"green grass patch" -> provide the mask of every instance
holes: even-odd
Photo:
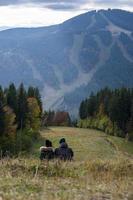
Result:
[[[102,132],[93,130],[75,128],[53,127],[52,128],[41,131],[42,138],[38,141],[37,141],[32,150],[27,156],[14,159],[6,159],[0,161],[0,200],[39,200],[43,199],[54,200],[93,200],[91,199],[99,200],[110,199],[125,200],[123,199],[131,200],[133,196],[132,187],[133,189],[133,167],[132,150],[133,148],[132,143],[124,141],[122,138],[108,136]],[[57,160],[40,162],[39,157],[39,148],[44,142],[46,138],[51,140],[55,148],[59,146],[58,142],[61,137],[65,137],[68,143],[73,149],[75,154],[73,162],[62,162]]]

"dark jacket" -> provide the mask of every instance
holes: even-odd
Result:
[[[74,155],[74,154],[71,148],[68,147],[67,143],[63,142],[64,143],[61,143],[60,147],[55,149],[55,157],[65,161],[68,160],[72,160],[72,159]]]
[[[52,147],[41,147],[40,150],[41,151],[40,154],[40,160],[45,160],[43,159],[50,160],[54,158],[54,152]]]

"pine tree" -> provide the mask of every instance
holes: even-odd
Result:
[[[17,116],[17,92],[15,87],[13,83],[9,85],[9,89],[7,91],[6,97],[8,106],[13,109],[14,112]]]
[[[87,101],[88,103],[87,98],[86,100],[81,102],[79,110],[79,115],[81,119],[83,119],[87,118]]]
[[[4,92],[1,86],[0,87],[0,102],[3,104],[5,104],[5,101]]]
[[[35,97],[35,88],[31,86],[28,88],[27,96],[30,97]]]
[[[128,122],[130,118],[130,114],[131,104],[130,94],[126,88],[122,88],[120,91],[119,95],[118,99],[119,97],[119,104],[118,106],[119,110],[118,108],[119,116],[117,122],[119,126],[124,132],[126,135],[127,130],[126,129],[127,122]]]
[[[27,101],[27,95],[25,90],[23,84],[21,84],[18,90],[18,106],[17,104],[18,108],[17,115],[18,129],[21,129],[22,127],[22,129],[26,127],[27,117],[28,110]]]
[[[100,119],[104,121],[105,120],[105,116],[113,125],[114,134],[118,134],[119,136],[126,137],[126,136],[130,131],[130,135],[132,135],[133,117],[133,104],[132,106],[133,98],[133,89],[129,89],[125,88],[115,89],[114,91],[107,88],[101,90],[95,95],[91,94],[91,96],[86,100],[81,102],[79,110],[80,117],[81,119],[85,119],[88,117],[93,117],[93,118],[95,122],[95,116],[100,118]],[[87,111],[87,116],[86,113],[86,109]]]
[[[87,104],[87,117],[91,117],[94,116],[94,115],[96,111],[96,98],[92,92],[91,94],[86,104]]]
[[[1,137],[4,133],[5,127],[5,119],[4,121],[5,116],[4,109],[3,110],[5,101],[4,97],[4,93],[2,88],[0,85],[0,135]]]
[[[0,137],[3,136],[6,124],[5,126],[5,113],[3,108],[4,108],[2,103],[0,100]]]

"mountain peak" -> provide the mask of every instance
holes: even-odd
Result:
[[[59,25],[37,28],[23,28],[7,30],[0,32],[0,82],[3,86],[7,86],[10,82],[14,82],[17,85],[23,82],[28,86],[29,85],[38,86],[42,92],[45,109],[67,110],[73,115],[77,115],[79,105],[82,99],[85,99],[89,95],[91,91],[96,91],[103,87],[108,86],[113,88],[123,86],[132,87],[133,85],[133,34],[133,13],[116,9],[109,9],[107,10],[94,10],[73,18]]]

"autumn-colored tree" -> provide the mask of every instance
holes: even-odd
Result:
[[[4,131],[4,135],[12,138],[15,138],[17,125],[15,123],[15,119],[16,117],[13,111],[9,106],[5,106],[3,110],[4,110],[4,120],[6,125]]]
[[[27,99],[28,105],[28,121],[29,127],[33,129],[34,130],[38,130],[40,127],[41,122],[40,117],[40,111],[41,113],[40,108],[39,106],[36,98],[31,97]]]
[[[2,154],[2,156],[7,156],[7,151],[9,155],[12,152],[14,152],[14,151],[16,135],[16,127],[17,127],[15,123],[15,117],[16,117],[11,108],[7,106],[4,106],[3,109],[3,115],[2,113],[3,117],[4,125],[2,130],[2,134],[0,134],[0,147]]]
[[[104,104],[102,102],[99,106],[98,116],[100,117],[105,115],[105,113]]]
[[[31,97],[37,98],[36,99],[40,108],[40,117],[42,117],[42,114],[43,110],[41,96],[38,88],[35,88],[31,86],[28,88],[28,90],[27,94],[28,98]]]
[[[82,101],[79,109],[80,119],[85,120],[83,119],[90,120],[90,124],[88,121],[89,127],[94,127],[99,129],[99,127],[104,127],[106,127],[102,125],[105,124],[105,121],[112,124],[113,128],[109,128],[111,127],[108,123],[108,129],[110,129],[110,133],[123,137],[127,137],[127,135],[132,135],[133,127],[133,89],[129,88],[123,88],[112,90],[108,88],[105,88],[96,93],[95,95],[93,94],[87,99]],[[100,129],[104,131],[104,129],[102,128]],[[103,124],[101,125],[98,124]]]
[[[26,90],[22,82],[17,90],[16,87],[12,82],[8,87],[4,89],[0,86],[0,152],[1,150],[3,156],[6,156],[7,151],[13,154],[23,150],[29,150],[32,145],[34,139],[37,139],[39,135],[39,132],[37,131],[40,127],[41,116],[42,108],[41,97],[38,88],[30,87]],[[16,133],[17,130],[17,135]]]

